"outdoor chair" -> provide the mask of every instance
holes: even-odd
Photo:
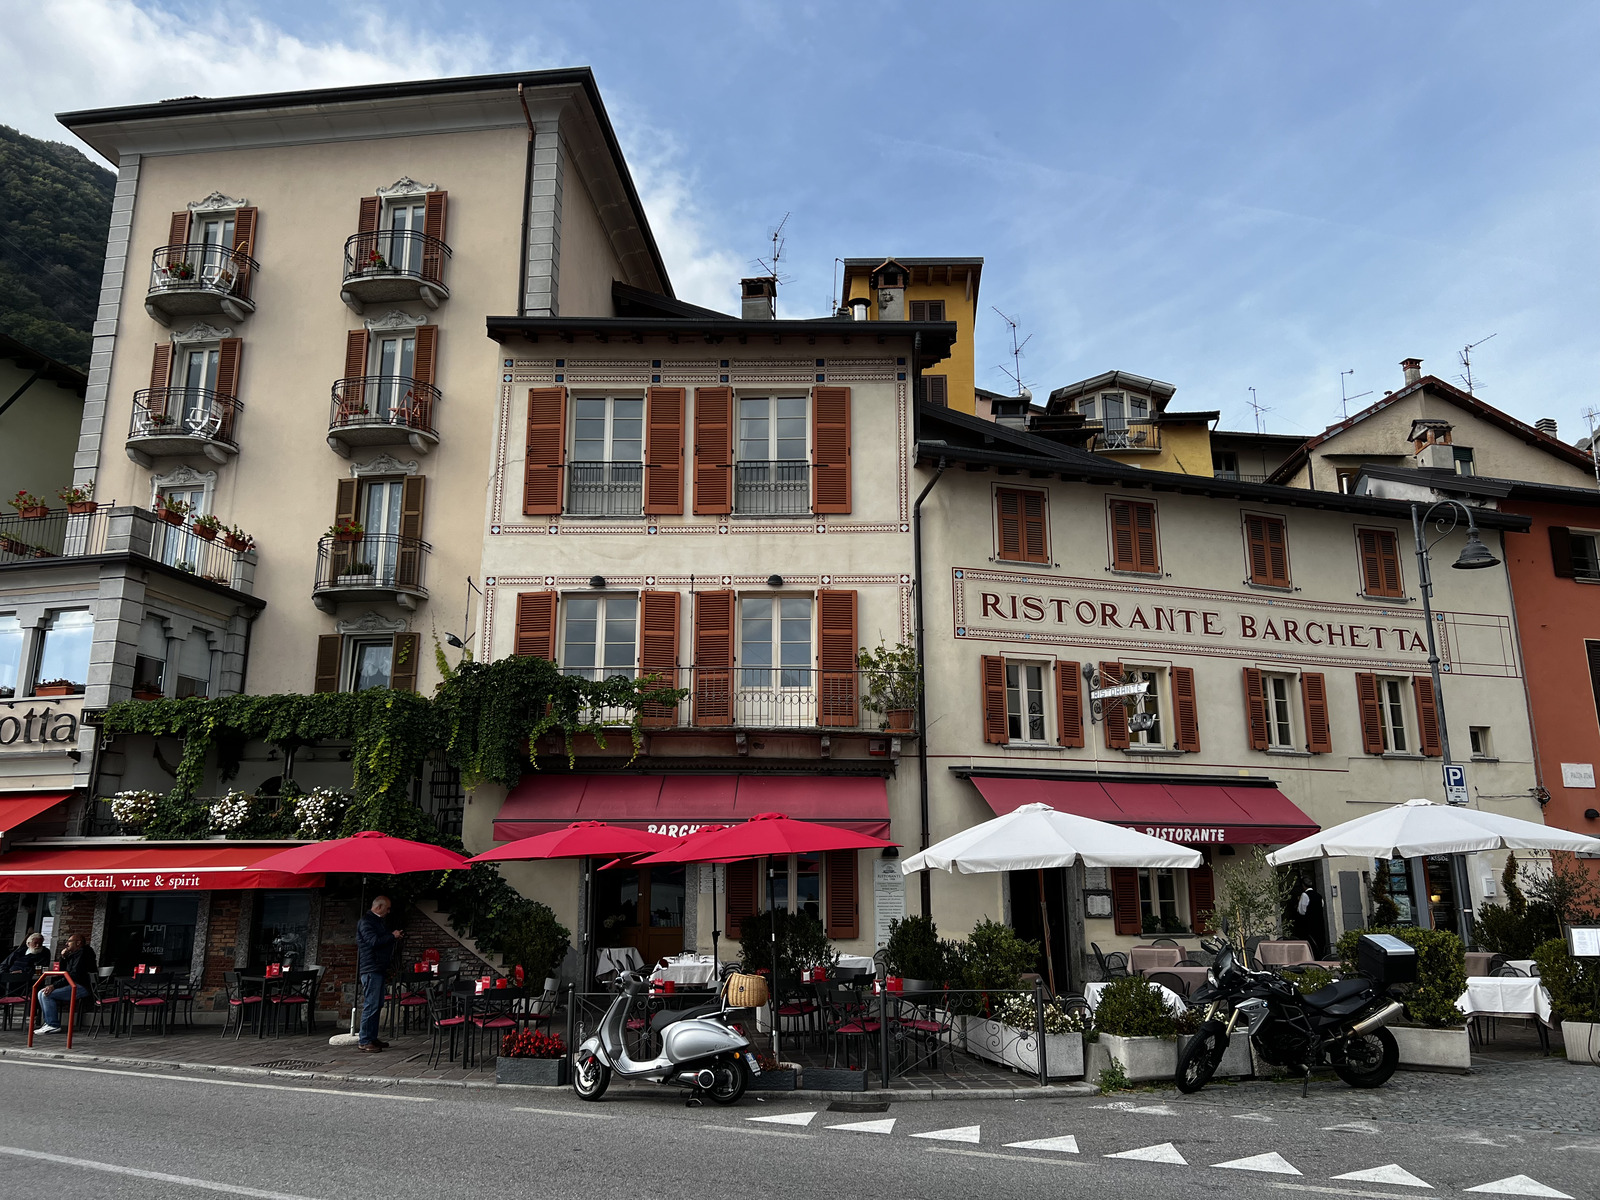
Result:
[[[1170,937],[1158,937],[1150,940],[1147,944],[1154,947],[1165,947],[1182,948],[1181,943]]]
[[[186,1030],[193,1028],[193,1011],[196,998],[202,982],[194,977],[178,982],[173,994],[173,1020],[181,1019]]]
[[[802,992],[780,999],[776,1009],[779,1032],[785,1036],[796,1036],[803,1042],[806,1038],[816,1036],[820,1029],[819,1013],[821,1003],[813,996],[807,996]]]
[[[1494,969],[1491,973],[1493,977],[1529,977],[1527,972],[1513,966],[1507,965],[1502,965],[1498,969]]]
[[[123,1004],[126,1008],[127,1026],[130,1038],[134,1035],[137,1017],[143,1016],[145,1031],[166,1034],[170,1029],[170,1019],[175,981],[169,974],[128,976],[120,981],[123,986]]]
[[[1489,975],[1493,976],[1503,967],[1507,965],[1508,959],[1506,955],[1502,953],[1496,953],[1490,960],[1488,971]]]
[[[1120,952],[1105,953],[1095,943],[1091,943],[1091,949],[1103,981],[1126,977],[1130,974],[1127,956]]]
[[[14,1012],[19,1014],[26,1022],[32,987],[33,975],[31,971],[22,971],[0,975],[0,1015],[4,1030],[11,1030]]]
[[[826,982],[818,985],[819,1006],[830,1066],[837,1066],[839,1046],[843,1045],[846,1067],[851,1064],[851,1046],[858,1043],[861,1048],[861,1061],[865,1066],[868,1038],[878,1036],[881,1030],[881,1023],[862,1012],[853,990]]]
[[[910,1000],[900,998],[892,1032],[900,1049],[901,1071],[924,1067],[940,1070],[940,1048],[947,1045],[953,1025],[949,993],[922,993]]]
[[[262,997],[258,991],[249,994],[245,993],[238,971],[223,971],[224,989],[227,1000],[224,1025],[220,1036],[225,1037],[230,1027],[234,1028],[235,1040],[239,1039],[247,1017],[254,1013],[253,1021],[260,1022]]]
[[[431,1039],[428,1061],[430,1068],[437,1064],[441,1048],[448,1042],[448,1061],[455,1062],[457,1037],[465,1032],[466,1016],[456,1010],[453,988],[446,987],[439,990],[437,995],[429,993],[427,1008]]]
[[[1183,978],[1173,973],[1165,971],[1157,971],[1147,975],[1146,980],[1151,984],[1165,987],[1180,997],[1186,997],[1188,993],[1188,986]]]
[[[277,988],[268,995],[271,1015],[271,1030],[274,1038],[280,1037],[280,1017],[287,1015],[292,1033],[296,1030],[299,1022],[304,1017],[309,1033],[310,1009],[314,999],[318,971],[287,972],[280,978]]]

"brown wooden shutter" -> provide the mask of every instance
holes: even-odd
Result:
[[[693,513],[699,515],[731,514],[733,503],[732,457],[733,453],[733,393],[731,387],[704,387],[695,389],[694,412],[694,488]]]
[[[1418,724],[1419,742],[1422,754],[1429,757],[1442,757],[1442,747],[1439,728],[1438,711],[1432,677],[1428,675],[1413,676],[1413,686]]]
[[[1017,489],[1001,488],[996,491],[998,531],[998,558],[1010,561],[1021,561],[1023,556],[1022,545],[1021,493]]]
[[[998,557],[1005,560],[1044,563],[1049,561],[1048,542],[1045,517],[1045,498],[1043,493],[1032,490],[1001,488],[996,491],[999,532]]]
[[[725,726],[734,724],[733,699],[733,677],[735,637],[736,597],[732,590],[696,593],[694,606],[693,723],[699,726]]]
[[[1026,491],[1022,495],[1022,543],[1024,560],[1031,563],[1049,563],[1049,553],[1045,514],[1045,497],[1042,492]]]
[[[344,369],[344,380],[353,381],[348,385],[345,406],[349,408],[359,408],[364,394],[359,381],[366,376],[370,333],[364,329],[348,331]]]
[[[529,390],[526,430],[524,500],[523,515],[560,515],[563,503],[564,459],[566,415],[566,387],[559,386],[548,388],[534,388]]]
[[[378,231],[381,213],[381,200],[378,196],[362,197],[359,203],[358,218],[358,233],[370,233]]]
[[[1249,745],[1252,750],[1263,751],[1269,749],[1268,723],[1263,675],[1259,668],[1243,668],[1243,676]]]
[[[857,593],[852,590],[819,590],[817,594],[819,691],[818,698],[819,725],[853,728],[859,723],[856,663],[857,645],[856,612]]]
[[[554,662],[556,654],[557,593],[552,591],[519,593],[517,599],[513,655],[540,658]]]
[[[1139,935],[1142,931],[1142,918],[1139,891],[1138,871],[1133,868],[1111,868],[1110,875],[1115,933],[1119,935]]]
[[[753,860],[727,864],[726,871],[725,919],[723,932],[729,939],[739,939],[742,934],[742,922],[747,917],[755,915],[757,911],[757,870],[759,863]]]
[[[393,641],[390,689],[395,691],[416,692],[420,651],[420,634],[412,632],[396,634]]]
[[[1286,525],[1282,519],[1270,519],[1266,521],[1268,576],[1271,586],[1288,587],[1291,583],[1288,561]]]
[[[853,939],[860,936],[859,901],[858,852],[853,850],[829,851],[825,856],[826,910],[826,937],[835,940]]]
[[[1393,531],[1367,529],[1358,531],[1365,594],[1375,596],[1399,597],[1403,595],[1396,537]]]
[[[1108,749],[1126,749],[1130,744],[1127,711],[1122,698],[1111,698],[1104,701],[1102,710],[1105,744]],[[1123,675],[1121,662],[1100,662],[1101,687],[1114,687],[1122,682]]]
[[[255,207],[241,207],[235,213],[233,249],[239,257],[235,259],[236,275],[232,293],[242,298],[249,298],[252,277],[249,260],[254,254],[259,210]]]
[[[1327,695],[1325,674],[1305,672],[1301,676],[1301,686],[1308,751],[1313,754],[1332,753],[1331,722]]]
[[[150,379],[150,394],[148,398],[147,405],[151,417],[160,417],[167,412],[167,391],[170,387],[173,358],[173,345],[169,342],[155,344]]]
[[[314,692],[319,693],[339,692],[342,649],[342,636],[335,634],[318,636],[314,676]]]
[[[1189,904],[1192,931],[1199,935],[1210,931],[1210,919],[1215,909],[1215,883],[1212,869],[1209,864],[1202,863],[1199,867],[1188,870]]]
[[[216,391],[221,399],[217,410],[220,420],[216,433],[219,439],[230,442],[234,439],[233,422],[235,416],[233,401],[238,395],[242,350],[242,338],[225,338],[220,341]]]
[[[1285,523],[1279,518],[1248,513],[1245,519],[1250,581],[1259,585],[1282,587],[1291,586],[1288,567]]]
[[[1156,526],[1156,510],[1153,504],[1136,503],[1131,506],[1133,510],[1133,537],[1135,553],[1136,570],[1148,573],[1160,573],[1159,551]]]
[[[819,514],[843,514],[851,512],[851,388],[816,386],[813,392],[812,406],[814,471],[812,512]]]
[[[1585,639],[1585,649],[1592,691],[1596,706],[1597,716],[1600,716],[1600,641]]]
[[[424,242],[421,259],[421,272],[423,279],[434,282],[442,281],[443,259],[443,250],[438,247],[446,241],[446,221],[448,193],[444,190],[428,193],[425,199],[424,230],[425,238],[436,239],[436,242]]]
[[[387,245],[380,250],[378,233],[383,206],[379,197],[371,196],[360,199],[358,210],[358,236],[350,253],[352,262],[353,273],[359,274],[369,269],[374,255],[392,250]]]
[[[676,592],[646,591],[641,594],[640,611],[640,675],[661,675],[663,688],[676,688],[678,684],[678,649],[680,618],[680,595]],[[641,709],[642,725],[660,729],[676,724],[676,704],[645,704]]]
[[[1009,742],[1006,700],[1006,680],[1005,659],[1000,656],[981,656],[980,661],[980,678],[984,740],[988,744],[1004,745]]]
[[[908,302],[909,314],[909,319],[914,322],[922,322],[928,320],[928,301],[914,300]]]
[[[1114,570],[1131,571],[1137,570],[1137,560],[1134,543],[1134,522],[1133,507],[1129,502],[1112,498],[1110,505],[1112,564]]]
[[[682,515],[684,510],[684,448],[686,388],[651,387],[647,392],[644,458],[643,513],[651,515]]]
[[[925,401],[935,407],[948,407],[948,378],[943,375],[925,375],[923,379]]]
[[[1550,526],[1548,530],[1554,575],[1560,578],[1576,578],[1573,560],[1571,532],[1569,527]]]
[[[927,302],[926,319],[933,322],[941,322],[946,320],[945,311],[945,302],[941,300],[931,300]]]
[[[1355,676],[1364,753],[1381,755],[1384,751],[1384,732],[1377,677],[1369,673],[1357,673]]]
[[[1056,673],[1058,708],[1058,743],[1064,747],[1081,748],[1085,743],[1083,723],[1083,683],[1079,663],[1057,660]]]
[[[1186,752],[1200,752],[1201,746],[1198,724],[1198,710],[1194,671],[1187,667],[1176,667],[1172,669],[1173,689],[1173,702],[1177,732],[1177,749]]]
[[[188,241],[190,222],[190,212],[186,211],[174,212],[171,216],[169,227],[168,246],[174,248],[167,253],[167,265],[174,265],[187,260],[187,252],[184,248]]]
[[[439,325],[422,325],[415,328],[415,341],[413,365],[413,378],[417,384],[434,385],[436,376],[439,335]]]
[[[426,484],[426,476],[410,476],[403,481],[396,575],[396,581],[400,586],[419,587],[422,583],[424,507]]]

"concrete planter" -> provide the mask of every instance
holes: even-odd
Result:
[[[795,1090],[798,1085],[798,1070],[791,1068],[781,1068],[772,1070],[764,1070],[758,1075],[751,1075],[748,1087],[749,1091],[775,1092]]]
[[[1132,1082],[1159,1080],[1170,1081],[1176,1076],[1178,1045],[1176,1039],[1145,1037],[1124,1037],[1101,1033],[1098,1042],[1110,1059],[1120,1063],[1127,1078]]]
[[[557,1059],[509,1058],[501,1057],[496,1059],[495,1083],[534,1086],[565,1086],[569,1081],[569,1059],[564,1056]]]
[[[1403,1068],[1464,1072],[1470,1069],[1471,1059],[1469,1036],[1466,1028],[1435,1028],[1389,1025],[1389,1030],[1394,1036],[1399,1049],[1399,1065]]]
[[[1600,1061],[1596,1051],[1600,1049],[1600,1024],[1592,1023],[1565,1021],[1561,1027],[1568,1062],[1594,1064]]]
[[[859,1070],[819,1068],[806,1067],[801,1074],[800,1086],[806,1090],[835,1091],[865,1091],[867,1083],[867,1070]]]
[[[1215,1078],[1236,1078],[1251,1077],[1254,1073],[1253,1057],[1248,1037],[1240,1032],[1231,1038],[1222,1060],[1214,1074]],[[1180,1058],[1190,1039],[1191,1035],[1180,1035],[1177,1044],[1177,1053]]]
[[[983,1018],[969,1017],[964,1022],[965,1040],[956,1044],[969,1053],[1037,1077],[1039,1069],[1034,1029],[1021,1029]],[[1084,1074],[1084,1046],[1081,1034],[1046,1034],[1045,1038],[1046,1068],[1049,1078],[1081,1078]]]

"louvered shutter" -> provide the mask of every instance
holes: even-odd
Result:
[[[857,650],[856,611],[857,593],[852,590],[819,590],[817,594],[818,617],[819,725],[850,728],[858,725]]]
[[[166,414],[167,408],[167,393],[170,386],[173,356],[173,345],[169,342],[155,344],[150,379],[150,390],[147,400],[147,408],[151,418],[158,418]]]
[[[853,850],[829,851],[825,856],[826,913],[826,936],[833,940],[845,940],[860,937],[859,900],[858,853]]]
[[[1022,559],[1022,536],[1021,493],[1015,489],[997,488],[996,498],[998,529],[998,559],[1017,561]]]
[[[733,395],[731,387],[704,387],[695,389],[694,412],[694,486],[693,512],[697,515],[724,515],[732,512],[733,500],[732,460],[733,448]]]
[[[644,464],[643,513],[653,515],[683,515],[684,439],[686,388],[651,387],[647,392]]]
[[[980,678],[984,740],[988,744],[1004,745],[1009,742],[1006,702],[1006,682],[1005,659],[1000,656],[982,656],[980,660]]]
[[[249,261],[254,254],[259,215],[257,207],[243,207],[235,211],[235,219],[233,249],[236,255],[235,262],[236,275],[232,293],[248,300],[252,281],[252,275]]]
[[[420,650],[420,633],[401,633],[395,635],[393,642],[390,689],[395,691],[416,692]]]
[[[365,385],[370,335],[366,329],[348,331],[343,376],[336,386],[339,393],[340,416],[346,420],[363,415],[367,406],[365,398]]]
[[[1058,709],[1058,743],[1064,747],[1081,748],[1085,745],[1083,722],[1083,683],[1079,662],[1056,661],[1056,674]]]
[[[1439,726],[1438,711],[1432,677],[1427,675],[1413,676],[1413,686],[1418,724],[1419,741],[1422,754],[1429,757],[1442,757],[1442,747]]]
[[[1384,732],[1377,677],[1369,673],[1357,673],[1355,677],[1364,752],[1370,754],[1382,754],[1384,750]]]
[[[1301,675],[1301,686],[1308,751],[1313,754],[1332,753],[1331,722],[1324,674],[1307,672]]]
[[[928,375],[923,377],[924,393],[925,402],[935,407],[948,407],[948,378],[943,375]]]
[[[1160,569],[1159,552],[1156,527],[1156,511],[1154,505],[1141,503],[1131,505],[1133,512],[1133,535],[1135,554],[1135,570],[1148,573],[1158,573]]]
[[[1265,692],[1262,672],[1258,668],[1243,668],[1243,676],[1249,745],[1252,750],[1262,751],[1269,748],[1269,742]]]
[[[359,203],[358,216],[358,232],[363,233],[375,232],[378,228],[381,214],[381,200],[378,196],[362,197]]]
[[[1024,560],[1031,563],[1048,563],[1049,556],[1045,517],[1045,498],[1043,493],[1025,490],[1022,494],[1022,544]]]
[[[1554,575],[1560,578],[1575,578],[1576,574],[1573,560],[1571,531],[1568,527],[1550,526],[1548,530]]]
[[[661,687],[669,689],[678,687],[678,649],[680,614],[680,595],[675,592],[646,591],[641,594],[640,611],[640,672],[641,676],[658,675],[662,678]],[[642,725],[661,729],[676,724],[676,704],[646,704],[641,709]]]
[[[167,265],[174,265],[188,261],[187,246],[190,224],[190,212],[186,211],[174,212],[171,216],[169,227]]]
[[[1261,516],[1247,515],[1245,519],[1249,574],[1252,583],[1261,584],[1268,583],[1270,575],[1265,527],[1266,522]]]
[[[1102,710],[1105,744],[1108,749],[1127,749],[1130,743],[1127,710],[1121,698],[1111,698],[1104,701]],[[1101,687],[1114,687],[1122,683],[1122,665],[1118,662],[1100,662]]]
[[[941,322],[946,320],[945,311],[945,302],[941,300],[932,300],[927,302],[926,319],[932,322]]]
[[[421,273],[424,281],[441,282],[444,257],[442,247],[446,240],[446,222],[448,194],[445,190],[428,193],[425,199],[424,234],[427,239],[433,239],[423,243],[421,259]]]
[[[1378,537],[1382,562],[1382,577],[1385,594],[1397,597],[1403,595],[1398,549],[1398,540],[1393,532],[1385,531]]]
[[[1266,543],[1268,570],[1268,581],[1272,586],[1287,587],[1291,584],[1287,558],[1286,524],[1282,519],[1268,518],[1265,523]]]
[[[1112,565],[1114,570],[1133,571],[1137,569],[1137,560],[1134,544],[1134,517],[1131,503],[1114,498],[1110,503],[1112,554]]]
[[[337,692],[339,688],[342,647],[342,639],[339,634],[318,636],[314,676],[314,692],[319,693]]]
[[[812,402],[814,471],[812,507],[815,514],[843,514],[851,512],[851,389],[819,386],[814,388]]]
[[[215,389],[218,396],[217,404],[219,421],[215,436],[220,440],[231,443],[234,439],[233,423],[235,412],[235,401],[238,394],[242,351],[242,338],[224,338],[219,345],[218,370]]]
[[[1362,564],[1364,592],[1373,596],[1400,597],[1402,593],[1396,538],[1392,530],[1359,530],[1360,555]]]
[[[357,520],[359,493],[358,481],[351,478],[337,481],[334,525]],[[333,573],[329,578],[334,579],[355,563],[362,548],[362,543],[332,541],[330,547],[331,564]]]
[[[1212,869],[1209,864],[1202,863],[1199,867],[1188,870],[1189,905],[1192,931],[1197,934],[1210,932],[1210,919],[1215,910],[1215,883]]]
[[[1177,732],[1177,749],[1186,752],[1200,752],[1201,745],[1198,723],[1198,707],[1194,672],[1192,668],[1176,667],[1172,669],[1173,689],[1173,702]]]
[[[913,300],[908,302],[909,319],[914,322],[922,322],[928,320],[928,302],[920,300]]]
[[[1119,935],[1139,935],[1142,931],[1142,919],[1139,892],[1138,871],[1132,868],[1111,868],[1110,875],[1115,933]]]
[[[422,583],[422,568],[424,513],[426,478],[422,476],[410,476],[405,479],[402,486],[402,499],[399,529],[396,582],[403,587],[420,587]]]
[[[529,389],[525,453],[524,515],[557,515],[561,513],[563,500],[566,387]]]
[[[413,378],[418,384],[434,385],[436,376],[439,329],[438,325],[424,325],[416,327],[413,367]]]
[[[727,726],[733,724],[733,680],[736,597],[732,590],[696,593],[694,606],[693,723],[698,726]]]
[[[513,655],[540,658],[554,662],[556,655],[557,592],[552,591],[519,593],[517,597]]]
[[[358,235],[352,253],[353,273],[358,274],[371,268],[374,256],[380,253],[378,232],[382,208],[380,197],[375,196],[361,198],[358,208]]]
[[[1597,716],[1600,716],[1600,641],[1585,640],[1585,648],[1592,691],[1595,700]]]
[[[730,939],[739,939],[742,935],[742,920],[757,913],[757,874],[758,862],[753,860],[728,864],[726,868],[725,917],[723,933]]]

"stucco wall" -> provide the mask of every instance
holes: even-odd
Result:
[[[0,417],[0,498],[9,498],[22,488],[45,499],[52,507],[60,507],[56,491],[72,482],[72,464],[83,407],[83,398],[74,390],[42,378],[35,381]],[[0,358],[0,405],[34,374],[5,358]]]
[[[625,279],[625,272],[601,220],[593,197],[584,182],[580,171],[574,166],[564,172],[560,234],[561,269],[558,288],[559,314],[565,316],[612,316],[614,309],[610,287],[613,281]]]

